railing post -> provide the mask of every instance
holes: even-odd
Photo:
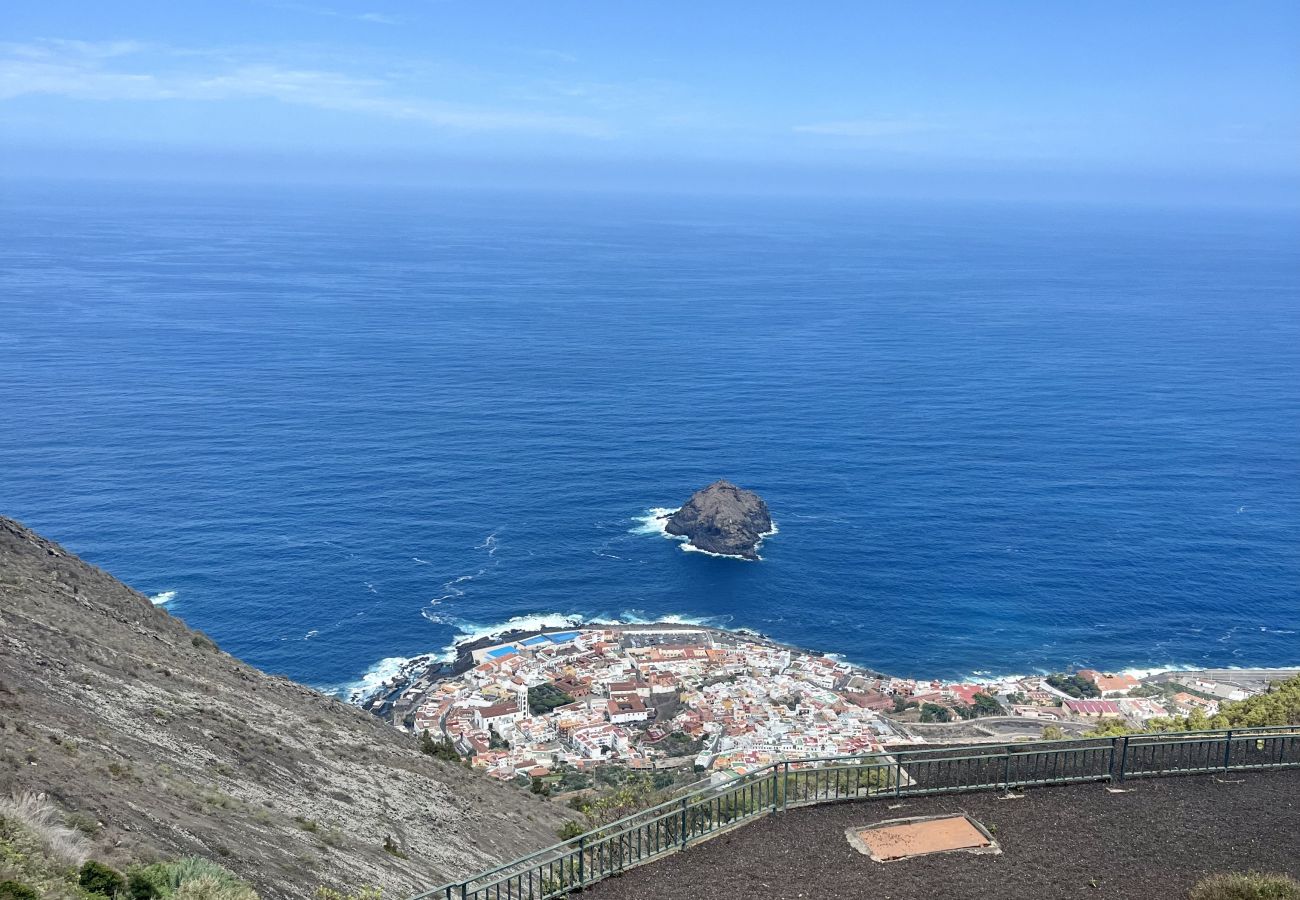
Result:
[[[777,813],[779,806],[779,769],[778,765],[774,763],[772,767],[773,771],[772,776],[772,812]]]
[[[1115,766],[1116,747],[1119,740],[1119,737],[1112,737],[1108,760],[1107,776],[1107,780],[1113,778]]]
[[[585,886],[585,858],[586,838],[585,835],[578,837],[578,849],[579,853],[578,860],[578,883],[579,887]]]
[[[684,796],[681,801],[680,824],[680,832],[679,843],[681,847],[685,848],[687,837],[686,833],[687,813],[687,800]]]
[[[790,765],[788,761],[782,762],[782,780],[781,785],[782,809],[788,808],[788,802],[790,789],[789,778],[789,771]]]
[[[902,750],[895,754],[896,771],[895,786],[895,798],[901,797],[902,777],[903,772],[902,763]]]
[[[1225,746],[1223,762],[1223,768],[1225,773],[1228,771],[1230,764],[1233,730],[1229,728],[1225,740]]]
[[[467,890],[468,882],[462,882],[460,888],[461,900],[466,900],[467,896]]]
[[[1126,764],[1129,746],[1129,736],[1125,735],[1122,739],[1123,743],[1121,753],[1118,776],[1118,781],[1122,783],[1125,779]]]
[[[1004,756],[1003,786],[1005,790],[1010,791],[1010,778],[1011,756],[1011,752],[1009,749]]]

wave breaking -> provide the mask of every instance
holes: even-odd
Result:
[[[651,507],[641,516],[632,517],[632,521],[637,524],[628,530],[628,534],[649,535],[657,534],[662,537],[680,543],[682,551],[697,553],[716,558],[739,560],[749,562],[762,561],[762,557],[751,558],[735,554],[725,554],[702,549],[691,543],[688,536],[673,534],[667,530],[668,521],[671,516],[678,512],[680,508]],[[763,540],[780,532],[776,522],[772,521],[770,529],[761,534],[755,550],[760,549]]]

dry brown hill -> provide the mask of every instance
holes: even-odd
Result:
[[[264,898],[308,898],[319,885],[346,886],[381,885],[390,898],[552,843],[564,811],[515,789],[420,753],[416,741],[355,708],[240,662],[122,583],[13,521],[0,517],[0,792],[43,791],[96,839],[106,857],[117,862],[192,854],[213,858],[256,886]]]

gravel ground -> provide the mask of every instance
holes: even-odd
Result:
[[[1125,793],[1111,793],[1098,784],[1030,789],[1019,799],[1000,799],[996,792],[906,799],[898,810],[885,800],[852,802],[788,811],[741,827],[729,833],[593,886],[579,896],[587,900],[785,900],[790,897],[826,900],[1052,900],[1059,898],[1124,898],[1130,900],[1177,900],[1205,873],[1252,869],[1300,875],[1300,770],[1128,781]],[[879,864],[850,848],[844,830],[892,818],[966,812],[992,830],[1003,851],[1001,855],[942,854]]]

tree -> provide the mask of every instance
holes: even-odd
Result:
[[[528,688],[528,704],[530,712],[534,715],[541,715],[551,712],[556,708],[574,702],[574,698],[551,683],[546,683]]]
[[[927,702],[921,705],[920,721],[924,723],[931,723],[936,722],[945,723],[951,721],[952,717],[952,712],[948,708],[932,703]]]
[[[1101,691],[1093,682],[1078,675],[1070,675],[1063,673],[1056,673],[1047,676],[1045,680],[1048,685],[1075,699],[1090,698],[1096,698],[1101,696]]]
[[[449,762],[459,762],[461,757],[450,739],[434,740],[431,736],[428,729],[423,729],[420,739],[420,748],[424,753]]]
[[[1108,719],[1104,718],[1098,721],[1096,728],[1088,732],[1088,737],[1110,737],[1121,736],[1131,731],[1123,719],[1110,718]]]
[[[982,692],[974,694],[974,708],[977,716],[984,716],[1001,715],[1005,712],[1003,708],[992,695]]]
[[[1133,729],[1116,722],[1100,723],[1097,730],[1089,732],[1087,736],[1112,736],[1134,733],[1155,733],[1296,725],[1300,725],[1300,675],[1283,681],[1273,683],[1267,692],[1239,701],[1225,702],[1214,716],[1207,716],[1199,709],[1184,717],[1155,718],[1147,722],[1144,728]]]
[[[1063,729],[1056,725],[1049,725],[1042,728],[1042,740],[1059,740],[1064,739],[1065,735]]]
[[[1300,725],[1300,674],[1284,681],[1273,683],[1267,692],[1241,701],[1225,703],[1216,715],[1208,719],[1208,728],[1259,727],[1287,725]]]

